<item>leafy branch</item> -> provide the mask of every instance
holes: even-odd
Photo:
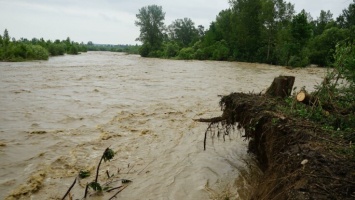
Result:
[[[84,199],[87,197],[89,189],[90,188],[97,192],[101,192],[104,191],[109,192],[116,189],[120,190],[112,197],[110,199],[114,198],[117,194],[127,187],[128,186],[122,186],[111,188],[113,187],[106,186],[109,184],[107,183],[104,184],[105,187],[101,187],[103,186],[98,182],[99,173],[102,162],[103,160],[104,162],[112,160],[113,159],[115,154],[113,150],[107,147],[102,155],[96,170],[95,180],[87,184],[85,188]],[[78,177],[76,177],[74,181],[65,194],[62,199],[63,200],[69,195],[69,199],[71,199],[70,192],[76,183],[78,178],[82,179],[90,176],[90,172],[81,170],[79,173]],[[132,181],[125,179],[121,179],[122,184],[123,183],[128,183]],[[113,175],[110,176],[108,170],[106,170],[106,173],[110,179]]]

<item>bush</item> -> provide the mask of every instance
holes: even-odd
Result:
[[[51,56],[64,55],[65,53],[65,44],[59,44],[53,43],[48,46],[48,51]]]
[[[192,47],[186,47],[188,48],[184,48],[179,51],[178,57],[179,59],[188,60],[194,59],[194,51]]]
[[[149,52],[148,57],[157,58],[165,57],[164,56],[164,52],[160,50],[155,50],[157,51],[153,51]]]
[[[194,58],[200,60],[207,60],[208,58],[208,56],[206,55],[204,50],[202,49],[198,49],[195,53],[195,54]]]
[[[81,43],[78,47],[78,51],[81,52],[87,52],[87,48],[86,45],[82,44]]]
[[[221,41],[216,42],[214,46],[215,46],[215,50],[214,48],[212,59],[215,60],[227,60],[229,56],[229,47],[228,49],[226,41],[223,40]]]
[[[343,77],[344,76],[347,80],[352,85],[350,86],[355,88],[355,51],[354,44],[340,44],[336,46],[335,57],[335,67]]]
[[[47,50],[41,46],[39,45],[29,45],[27,46],[28,50],[28,53],[26,59],[35,60],[48,60],[49,56],[49,54]]]
[[[331,115],[333,115],[333,120],[328,122],[326,126],[329,126],[335,130],[341,131],[339,136],[343,137],[351,142],[355,142],[355,115],[354,117],[355,109],[355,49],[353,44],[342,44],[336,46],[335,57],[334,70],[328,73],[326,77],[324,82],[318,88],[317,95],[321,103],[323,103],[323,108],[326,108],[331,111]],[[355,153],[354,156],[355,159]]]
[[[73,44],[71,45],[70,45],[69,49],[67,53],[67,54],[76,55],[79,53],[79,50],[77,45]]]
[[[12,43],[9,48],[10,49],[9,52],[11,55],[11,57],[15,59],[15,60],[20,59],[20,60],[28,58],[28,55],[31,50],[31,48],[29,48],[33,45],[27,45],[19,43]]]
[[[148,57],[149,54],[151,50],[151,46],[148,44],[144,44],[140,47],[139,52],[139,54],[143,57]]]
[[[1,54],[1,60],[15,62],[29,60],[48,60],[49,54],[47,50],[41,46],[40,45],[36,45],[20,43],[10,43],[7,47],[6,49],[2,49]]]
[[[165,57],[168,58],[175,57],[179,51],[179,46],[175,43],[168,43],[165,48],[164,54],[165,52]]]

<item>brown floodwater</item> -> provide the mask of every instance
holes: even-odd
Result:
[[[221,192],[227,193],[235,199],[243,197],[240,191],[247,190],[248,181],[241,182],[239,175],[243,171],[247,171],[251,159],[247,152],[247,142],[242,139],[238,130],[225,139],[207,139],[207,150],[203,151],[203,139],[207,124],[195,122],[194,118],[207,118],[221,115],[218,95],[227,95],[232,92],[262,92],[270,85],[274,77],[281,75],[289,75],[296,76],[295,86],[312,90],[314,85],[321,82],[325,74],[325,69],[311,68],[290,70],[282,67],[259,64],[232,62],[200,61],[182,61],[142,58],[136,55],[126,55],[121,53],[99,52],[90,52],[75,56],[54,57],[46,61],[15,63],[0,63],[0,200],[10,195],[39,190],[31,195],[31,199],[57,199],[63,196],[80,170],[91,170],[94,177],[95,169],[103,152],[108,146],[117,153],[113,160],[102,165],[101,181],[105,181],[105,169],[117,177],[134,181],[117,196],[122,199],[202,199],[215,198]],[[82,199],[85,190],[77,185],[73,190],[74,198]],[[106,199],[116,192],[112,191],[109,195],[96,197],[94,199]],[[79,181],[83,188],[91,178]]]

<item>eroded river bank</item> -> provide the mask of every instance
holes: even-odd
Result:
[[[298,88],[304,86],[311,91],[314,85],[321,82],[325,69],[311,68],[289,70],[285,68],[267,65],[229,62],[195,61],[178,61],[140,58],[139,56],[105,52],[91,52],[77,56],[55,57],[43,62],[9,63],[0,63],[0,161],[0,199],[25,189],[20,186],[33,178],[33,189],[41,189],[32,195],[32,199],[52,199],[61,198],[80,169],[94,170],[102,153],[108,146],[117,152],[114,160],[104,166],[115,173],[119,168],[123,178],[132,179],[133,183],[122,192],[119,197],[125,199],[205,199],[211,197],[211,191],[227,188],[237,199],[238,193],[235,186],[248,188],[248,183],[236,182],[239,173],[247,168],[249,156],[246,152],[246,142],[241,139],[237,131],[225,140],[208,140],[207,151],[203,151],[203,135],[207,125],[192,121],[196,118],[217,116],[221,113],[218,103],[220,99],[217,95],[226,95],[232,92],[260,92],[266,89],[274,77],[281,75],[297,76],[295,84]],[[82,194],[76,194],[75,198],[81,198]]]

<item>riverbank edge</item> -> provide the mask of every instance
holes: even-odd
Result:
[[[260,179],[258,184],[252,192],[251,199],[349,199],[353,199],[355,194],[355,174],[353,170],[355,167],[355,162],[348,158],[345,154],[341,153],[342,148],[347,144],[342,141],[332,138],[331,133],[324,131],[319,125],[303,119],[288,116],[277,109],[277,105],[282,104],[282,100],[260,95],[234,93],[230,95],[222,98],[221,103],[227,123],[238,122],[238,126],[245,129],[245,133],[244,137],[250,139],[248,150],[256,155],[261,169],[264,173]]]
[[[220,104],[223,112],[222,116],[206,120],[204,121],[210,123],[209,127],[207,131],[219,131],[220,123],[225,129],[224,134],[230,134],[230,130],[236,127],[245,130],[243,137],[249,140],[248,148],[248,152],[255,154],[259,166],[263,173],[258,179],[256,184],[251,191],[250,199],[254,200],[267,199],[279,200],[290,199],[302,200],[309,199],[354,199],[355,195],[355,161],[348,155],[343,152],[351,145],[340,139],[332,137],[331,131],[326,131],[319,125],[313,122],[300,118],[288,115],[279,109],[285,101],[279,98],[273,98],[267,95],[257,94],[231,93],[230,95],[222,97]]]

